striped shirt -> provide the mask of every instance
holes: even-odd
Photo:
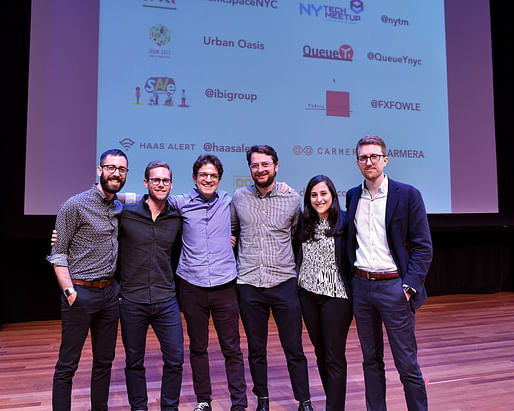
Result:
[[[51,255],[47,258],[49,262],[57,266],[68,267],[71,278],[89,281],[114,276],[118,254],[118,217],[122,210],[122,204],[116,200],[108,200],[95,185],[90,189],[71,197],[62,205],[57,215],[55,227],[58,233],[57,241],[52,248]]]
[[[300,211],[300,198],[296,192],[286,193],[280,193],[276,183],[272,190],[262,197],[254,185],[240,189],[234,193],[232,204],[232,233],[239,236],[238,260],[237,258],[238,283],[251,285],[258,287],[269,288],[296,277],[295,264],[291,241],[294,232],[296,228]]]

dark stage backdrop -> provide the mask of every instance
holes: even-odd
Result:
[[[49,251],[49,236],[55,221],[55,216],[24,215],[24,190],[30,26],[30,2],[15,2],[5,6],[7,31],[3,61],[8,73],[4,77],[4,105],[6,113],[4,117],[4,193],[2,227],[4,244],[3,253],[7,262],[2,270],[0,292],[0,323],[34,320],[55,319],[60,317],[59,309],[60,293],[52,269],[45,259]],[[490,1],[491,13],[496,140],[498,176],[499,213],[489,214],[429,215],[434,243],[434,259],[427,281],[427,290],[430,296],[453,293],[479,293],[514,290],[514,228],[514,174],[512,166],[513,155],[509,120],[512,112],[512,67],[510,63],[510,55],[513,49],[510,5],[506,2]],[[71,167],[64,167],[55,163],[46,165],[56,170],[55,185],[62,184],[61,176],[73,176],[76,171]],[[466,167],[473,168],[474,155],[470,153]],[[480,187],[474,187],[475,191],[482,191]]]

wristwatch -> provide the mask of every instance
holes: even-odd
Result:
[[[76,292],[74,288],[72,286],[71,288],[67,288],[63,290],[63,292],[66,298],[67,298],[75,292]]]
[[[411,296],[414,296],[412,295],[416,294],[416,290],[408,285],[407,284],[403,284],[403,289],[405,292]]]

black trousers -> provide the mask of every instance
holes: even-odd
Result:
[[[53,389],[52,404],[54,410],[71,410],[71,400],[72,380],[78,366],[83,346],[90,330],[93,356],[91,380],[91,411],[98,411],[107,410],[112,363],[114,359],[118,325],[119,311],[118,293],[120,288],[117,282],[113,283],[105,288],[96,288],[76,285],[77,296],[71,308],[63,295],[61,301],[62,336],[60,349],[53,380]]]
[[[198,287],[180,278],[177,284],[180,308],[185,317],[190,344],[190,361],[192,370],[194,390],[198,401],[210,401],[212,392],[209,368],[208,350],[209,320],[211,315],[222,353],[224,357],[228,386],[232,403],[231,410],[244,410],[247,406],[246,385],[243,356],[240,347],[239,320],[239,310],[235,282],[231,282],[217,287]]]
[[[126,299],[120,299],[120,319],[122,336],[126,357],[125,373],[128,398],[132,410],[148,410],[148,401],[144,361],[145,357],[147,334],[150,324],[160,344],[162,355],[163,365],[161,387],[161,410],[170,411],[178,410],[182,380],[183,362],[184,355],[183,350],[183,334],[182,321],[176,298],[174,297],[168,301],[150,304],[136,303]]]
[[[314,347],[320,377],[326,396],[326,411],[339,411],[344,410],[345,406],[347,375],[347,363],[345,353],[347,336],[353,317],[351,300],[347,299],[330,297],[312,293],[302,288],[298,288],[304,321],[311,341]]]
[[[285,354],[289,374],[295,399],[300,402],[310,398],[307,363],[302,344],[302,320],[296,278],[292,278],[272,288],[260,288],[249,285],[239,284],[238,288],[241,316],[247,337],[249,354],[249,364],[254,385],[253,392],[259,397],[268,397],[267,352],[268,322],[271,312],[278,329],[280,341]]]

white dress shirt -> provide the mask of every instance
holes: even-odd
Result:
[[[387,236],[385,224],[385,217],[388,188],[388,179],[386,175],[374,196],[373,196],[363,183],[361,196],[358,203],[354,221],[356,229],[357,245],[355,267],[370,272],[388,272],[397,271],[397,267],[392,257],[390,249],[387,240]]]

